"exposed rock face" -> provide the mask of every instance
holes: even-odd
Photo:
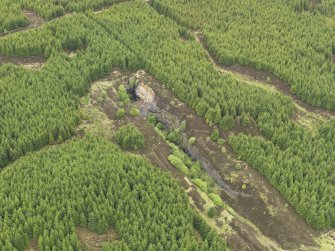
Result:
[[[155,98],[155,94],[153,90],[147,85],[145,85],[142,81],[136,88],[135,93],[137,100],[138,106],[140,110],[142,115],[145,116],[151,111],[155,111],[157,106],[156,107]]]
[[[136,94],[137,98],[141,100],[145,103],[150,103],[154,102],[155,97],[155,93],[154,92],[149,86],[144,84],[145,83],[140,83],[137,87],[135,93],[136,91]]]

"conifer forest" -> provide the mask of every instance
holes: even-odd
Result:
[[[335,250],[335,0],[35,0],[0,0],[0,251],[56,251],[60,250],[109,251],[283,251],[330,251]]]

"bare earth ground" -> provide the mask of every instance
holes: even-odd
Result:
[[[83,249],[87,251],[100,251],[104,244],[117,240],[117,236],[114,230],[112,229],[108,230],[105,234],[99,235],[85,228],[78,227],[77,230],[77,234],[78,238],[80,241]]]
[[[32,239],[29,245],[25,250],[26,251],[38,251],[38,243],[37,239],[33,239],[33,241]]]
[[[47,59],[45,56],[41,55],[25,57],[11,57],[1,56],[0,54],[0,66],[4,64],[6,64],[10,63],[15,65],[19,65],[27,69],[33,70],[37,70],[41,69],[44,65],[46,63]],[[68,50],[65,50],[64,52],[69,58],[73,58],[82,50],[76,50],[72,51]]]
[[[8,57],[0,56],[0,66],[3,64],[10,63],[23,66],[24,68],[29,69],[34,69],[36,70],[42,68],[43,64],[45,63],[47,59],[43,56],[39,56],[23,57]]]
[[[197,116],[192,108],[183,103],[155,79],[143,71],[139,71],[136,75],[143,83],[152,89],[155,95],[155,106],[153,110],[159,120],[172,127],[185,119],[187,123],[185,141],[194,135],[197,140],[193,147],[186,147],[191,156],[202,162],[208,173],[222,189],[221,197],[233,209],[228,215],[225,209],[224,212],[230,219],[223,223],[229,226],[230,231],[223,235],[232,250],[319,250],[317,243],[313,240],[322,233],[312,230],[279,193],[276,189],[271,186],[264,177],[251,167],[237,160],[235,155],[228,145],[224,145],[225,150],[222,154],[220,147],[214,142],[208,139],[213,129],[206,124],[204,119]],[[106,78],[97,82],[93,86],[93,90],[98,86],[105,86],[108,94],[107,100],[100,104],[96,101],[99,96],[99,89],[90,93],[90,105],[100,107],[112,122],[115,130],[126,123],[133,123],[144,133],[146,142],[143,150],[133,152],[143,155],[156,165],[172,173],[182,184],[198,211],[203,213],[206,207],[206,200],[194,186],[185,180],[184,174],[178,171],[167,161],[167,157],[171,154],[171,150],[166,143],[145,120],[142,116],[132,116],[128,115],[124,118],[120,119],[115,116],[118,109],[116,93],[117,87],[121,84],[126,84],[130,76],[135,75],[129,72],[116,71]],[[248,128],[237,125],[232,134],[241,132],[256,136],[260,136],[255,123]],[[147,108],[140,99],[134,102],[143,112]],[[221,137],[227,140],[229,133],[220,131]],[[224,216],[213,225],[220,231],[220,222]],[[235,167],[238,162],[242,164],[242,169],[238,171]],[[244,183],[247,187],[246,191],[241,188]]]

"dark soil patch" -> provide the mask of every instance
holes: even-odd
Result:
[[[77,236],[81,243],[83,249],[89,251],[100,251],[103,246],[103,245],[113,241],[117,240],[117,236],[114,230],[110,229],[105,233],[101,235],[99,235],[85,228],[78,227],[77,230]]]
[[[38,240],[36,239],[34,239],[30,241],[29,246],[24,250],[27,251],[38,251]]]
[[[85,131],[82,129],[78,129],[80,130],[76,130],[75,135],[76,137],[83,138],[85,135]]]
[[[227,245],[230,249],[230,250],[239,251],[253,251],[256,249],[251,249],[251,248],[246,242],[243,238],[238,235],[234,234],[233,234],[226,237]],[[224,237],[223,235],[222,237]]]
[[[24,10],[22,13],[28,18],[29,22],[28,26],[23,27],[19,27],[9,31],[6,33],[0,33],[0,37],[3,36],[13,33],[19,32],[24,30],[36,28],[44,24],[45,22],[45,21],[42,17],[38,16],[35,12],[28,10]]]
[[[234,128],[230,131],[234,134],[244,133],[244,134],[252,136],[258,136],[262,137],[262,135],[258,128],[256,123],[253,118],[250,118],[250,122],[249,126],[245,127],[246,126],[242,126],[241,121],[238,119],[237,118]],[[223,138],[228,138],[229,135],[230,134],[224,131],[221,131],[223,134]]]
[[[247,193],[252,196],[241,198],[240,196],[236,198],[231,198],[222,193],[222,195],[227,203],[242,216],[248,219],[260,229],[262,233],[274,240],[282,247],[286,249],[293,249],[302,244],[314,247],[313,239],[314,231],[310,228],[302,217],[298,215],[295,211],[280,194],[276,189],[269,185],[266,179],[258,174],[258,172],[248,166],[246,170],[249,174],[245,183],[247,183]],[[266,201],[260,196],[260,191],[264,191],[267,190]],[[245,182],[237,182],[234,187],[237,189],[241,189],[241,185]],[[271,212],[272,209],[276,212]]]
[[[252,230],[249,226],[238,221],[234,219],[233,219],[230,225],[238,234],[237,236],[235,235],[229,236],[227,239],[227,243],[229,247],[233,250],[252,251],[256,250],[259,251],[267,251],[268,249],[258,241]]]

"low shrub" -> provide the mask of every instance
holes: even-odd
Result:
[[[132,124],[128,124],[120,128],[117,132],[115,137],[118,145],[125,149],[129,149],[136,150],[144,147],[144,137],[143,133],[139,131],[139,129]]]

